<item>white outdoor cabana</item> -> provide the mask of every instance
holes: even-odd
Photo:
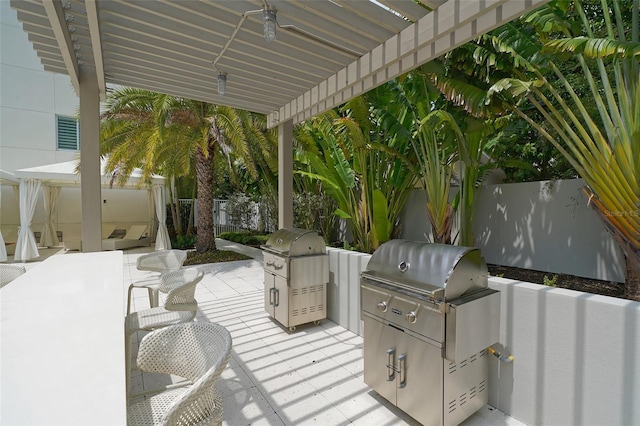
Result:
[[[26,261],[40,256],[31,225],[40,187],[42,187],[44,199],[45,219],[41,236],[41,246],[54,246],[58,244],[55,221],[60,189],[64,187],[81,187],[81,175],[77,171],[78,161],[70,161],[16,170],[15,176],[20,186],[20,226],[14,259]],[[134,189],[147,188],[153,200],[155,213],[159,222],[157,231],[155,248],[159,250],[171,248],[165,221],[166,217],[165,208],[165,194],[164,190],[165,178],[154,174],[149,183],[142,182],[142,174],[140,170],[134,170],[124,185],[120,186],[112,183],[112,176],[105,172],[105,160],[102,160],[100,169],[101,183],[101,188],[115,188]]]
[[[269,127],[277,127],[279,136],[279,227],[293,225],[292,193],[293,170],[292,133],[293,125],[343,103],[425,63],[470,40],[543,4],[549,0],[497,0],[475,1],[443,0],[389,0],[367,1],[321,0],[308,2],[279,0],[153,1],[91,0],[39,1],[10,0],[46,70],[68,75],[80,98],[81,154],[85,177],[82,183],[83,247],[88,251],[100,251],[99,100],[105,98],[107,84],[135,87],[267,114]]]

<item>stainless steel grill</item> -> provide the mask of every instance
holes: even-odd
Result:
[[[367,270],[361,274],[361,315],[364,322],[364,381],[385,398],[423,424],[457,425],[487,403],[488,358],[486,348],[497,342],[499,330],[499,292],[487,288],[487,266],[478,249],[465,247],[399,240],[394,240],[381,245],[371,257]]]
[[[286,327],[291,331],[295,330],[297,325],[311,322],[318,323],[322,319],[326,318],[326,286],[329,280],[329,262],[324,241],[315,231],[292,228],[284,228],[274,232],[263,247],[264,267],[265,309],[268,314]]]

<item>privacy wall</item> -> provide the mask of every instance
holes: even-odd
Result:
[[[626,300],[498,278],[489,277],[489,286],[501,292],[501,321],[500,341],[494,348],[506,355],[514,355],[513,363],[504,363],[491,356],[489,380],[489,404],[528,425],[640,425],[640,303]]]
[[[555,273],[562,273],[615,282],[624,282],[625,271],[623,255],[596,215],[587,204],[588,200],[582,191],[584,183],[581,179],[492,185],[482,188],[474,223],[475,245],[481,249],[487,263],[518,267]],[[423,190],[415,190],[405,207],[402,218],[403,223],[402,238],[427,241],[431,234],[426,214],[426,198]]]

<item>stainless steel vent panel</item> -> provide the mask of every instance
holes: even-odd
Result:
[[[418,292],[440,300],[456,298],[464,294],[483,289],[487,287],[487,268],[479,250],[475,248],[401,240],[392,240],[381,245],[371,257],[365,276],[392,283],[399,283],[404,287],[409,287]]]
[[[314,231],[295,228],[282,228],[272,234],[265,245],[260,246],[262,249],[268,252],[282,256],[293,257],[326,253],[326,246],[323,239]]]

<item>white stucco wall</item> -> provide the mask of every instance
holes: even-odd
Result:
[[[360,290],[359,285],[360,273],[366,269],[372,255],[338,248],[326,247],[329,255],[329,282],[327,286],[327,317],[341,326],[363,336],[363,326],[360,313]]]
[[[22,27],[8,1],[0,1],[0,168],[9,172],[22,168],[72,160],[79,154],[73,151],[57,151],[56,146],[56,114],[74,117],[78,104],[78,99],[67,76],[45,72]]]
[[[79,151],[57,150],[56,129],[56,115],[75,116],[79,102],[68,76],[44,71],[43,67],[8,1],[0,0],[0,168],[11,173],[18,169],[79,159]],[[148,190],[114,189],[102,189],[102,218],[104,223],[146,223],[154,218],[154,211],[148,207]],[[55,220],[56,225],[72,224],[79,228],[82,214],[80,188],[63,188],[60,194],[58,216]],[[18,202],[11,185],[3,183],[0,187],[0,224],[4,228],[18,226],[19,222]],[[44,220],[43,196],[41,190],[32,223],[32,231],[40,231]]]
[[[625,273],[624,258],[619,248],[590,207],[582,190],[584,182],[580,179],[549,182],[535,182],[491,185],[484,188],[480,196],[474,225],[475,245],[481,249],[487,263],[518,267],[555,273],[562,273],[615,282],[624,282]],[[430,231],[426,213],[426,198],[422,190],[415,190],[403,211],[403,238],[426,241]]]
[[[640,425],[640,303],[626,300],[492,277],[488,280],[490,287],[501,291],[501,327],[499,344],[493,346],[506,355],[514,355],[513,363],[504,363],[491,356],[489,380],[490,404],[520,421],[530,425]]]

